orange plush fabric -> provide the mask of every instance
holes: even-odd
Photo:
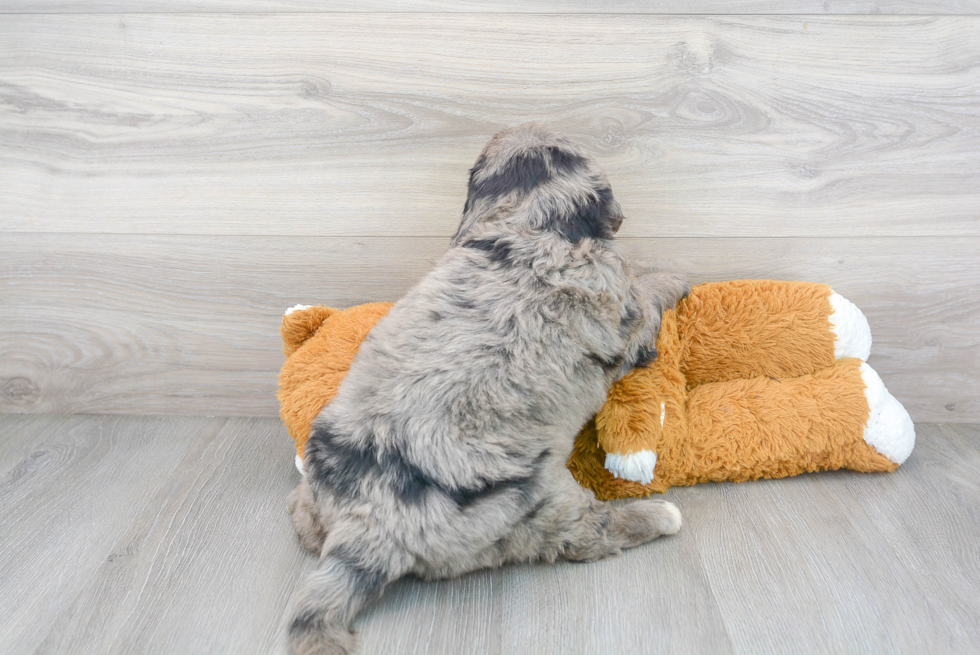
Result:
[[[677,335],[681,350],[676,364],[684,374],[689,388],[705,383],[760,376],[797,377],[834,364],[834,337],[829,324],[831,288],[822,284],[765,280],[739,280],[698,285],[677,309]]]
[[[635,370],[614,385],[600,413],[577,435],[568,468],[580,483],[594,490],[600,499],[649,495],[676,486],[708,481],[736,481],[789,476],[808,471],[848,468],[860,471],[892,471],[898,466],[869,446],[861,437],[870,415],[857,359],[835,360],[829,286],[799,282],[737,281],[698,285],[678,307],[665,313],[657,345],[658,357],[649,367]],[[388,310],[391,303],[372,303],[341,311],[322,307],[303,308],[284,316],[282,332],[287,358],[280,375],[281,414],[301,456],[314,418],[335,393],[366,334]],[[656,452],[655,475],[649,485],[617,478],[603,467],[607,453],[632,453],[643,450]]]
[[[278,396],[281,408],[281,417],[296,445],[298,455],[302,456],[312,423],[323,407],[336,393],[367,333],[389,310],[393,303],[377,302],[353,307],[342,311],[322,306],[305,307],[286,314],[281,325],[281,334],[287,359],[280,373]]]

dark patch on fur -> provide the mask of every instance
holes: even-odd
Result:
[[[461,508],[466,508],[478,502],[509,490],[526,490],[527,485],[533,480],[533,475],[512,478],[495,480],[488,480],[475,487],[469,488],[448,489],[444,492]]]
[[[393,449],[384,455],[385,468],[392,476],[392,483],[395,494],[404,504],[416,504],[420,502],[427,491],[434,488],[440,488],[439,484],[429,476],[420,468],[408,460],[400,450]]]
[[[527,512],[524,516],[522,520],[525,521],[530,521],[537,517],[540,512],[548,503],[548,499],[542,499]]]
[[[563,150],[560,148],[552,146],[547,149],[550,157],[550,161],[553,169],[566,174],[571,174],[587,166],[587,160],[582,156]]]
[[[322,618],[318,612],[312,611],[308,611],[296,615],[291,622],[289,629],[289,633],[294,636],[309,632],[322,632],[324,625]]]
[[[444,318],[442,314],[436,311],[431,311],[430,314],[430,319],[434,322],[438,322],[442,320]]]
[[[481,250],[489,253],[490,260],[495,263],[509,262],[511,258],[511,254],[510,245],[505,241],[501,239],[472,239],[461,244],[464,247]]]
[[[550,450],[546,449],[536,457],[531,474],[524,476],[492,480],[485,480],[473,487],[452,488],[434,479],[419,467],[407,460],[399,450],[393,450],[385,454],[384,459],[385,468],[393,477],[393,488],[400,501],[409,505],[417,504],[430,492],[435,491],[448,497],[463,510],[474,504],[509,490],[519,490],[523,496],[528,496],[544,460],[550,454]]]
[[[485,156],[481,155],[471,170],[467,198],[463,211],[468,212],[477,201],[486,198],[499,198],[518,190],[527,192],[548,179],[549,175],[546,163],[540,153],[532,152],[516,156],[506,163],[503,169],[479,182],[476,181],[477,174],[487,165]]]
[[[577,243],[585,238],[602,239],[612,239],[615,230],[612,221],[614,215],[618,216],[618,206],[609,187],[602,187],[596,191],[595,195],[589,194],[585,200],[576,202],[574,208],[569,214],[552,216],[551,223],[557,233],[570,242]]]
[[[518,490],[525,499],[530,495],[534,482],[538,478],[541,466],[550,453],[550,449],[544,449],[535,459],[532,470],[528,475],[495,480],[486,480],[476,487],[452,489],[445,491],[459,507],[464,509],[478,502],[510,490]]]
[[[434,479],[420,467],[407,459],[399,449],[387,450],[379,460],[374,444],[369,443],[359,448],[343,442],[327,426],[317,426],[307,444],[307,461],[311,463],[311,476],[317,483],[341,501],[353,499],[357,494],[359,482],[373,471],[387,474],[393,491],[401,502],[410,505],[419,504],[428,492],[437,491],[450,498],[461,508],[466,508],[478,502],[509,490],[516,489],[527,495],[549,450],[543,451],[535,460],[532,472],[525,476],[483,481],[474,487],[452,488]]]
[[[381,568],[364,564],[355,552],[344,546],[338,546],[329,552],[326,557],[335,559],[345,568],[352,578],[351,590],[367,598],[375,597],[381,591],[388,579],[387,571]]]
[[[486,198],[499,198],[515,192],[526,194],[551,179],[555,174],[570,175],[588,167],[588,159],[555,146],[549,146],[514,155],[495,173],[478,182],[476,178],[487,164],[486,156],[481,154],[471,171],[464,213],[469,212],[475,203]],[[602,186],[586,197],[577,201],[572,211],[565,215],[550,216],[552,228],[570,242],[577,243],[585,238],[610,239],[621,224],[621,216],[611,190],[608,186]],[[469,247],[491,250],[490,244],[480,241],[470,241]],[[496,261],[504,261],[508,253],[501,253]]]
[[[636,358],[633,364],[633,368],[642,368],[646,367],[655,360],[658,354],[656,347],[649,347],[643,346],[638,350]]]
[[[373,443],[367,443],[362,448],[342,441],[328,426],[315,426],[307,446],[309,453],[306,460],[313,464],[311,472],[314,480],[323,487],[330,490],[340,499],[349,499],[356,495],[358,483],[373,469],[379,464]]]
[[[471,239],[461,244],[464,247],[482,250],[484,251],[491,252],[496,244],[496,241],[492,239]]]
[[[633,328],[642,318],[642,314],[636,302],[628,302],[625,306],[625,311],[620,323],[620,330],[621,334],[629,334]]]
[[[624,360],[622,355],[618,355],[610,359],[601,356],[596,353],[589,353],[588,358],[592,361],[597,364],[605,370],[612,370],[620,368],[622,365]]]
[[[526,193],[550,179],[553,172],[566,174],[571,173],[587,165],[585,158],[553,146],[516,154],[496,173],[476,183],[475,177],[486,165],[486,155],[480,156],[471,170],[467,198],[463,212],[468,212],[476,201],[485,198],[499,198],[515,191]]]

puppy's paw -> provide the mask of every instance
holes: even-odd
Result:
[[[307,617],[298,617],[293,620],[289,630],[289,644],[290,652],[294,655],[348,655],[357,650],[359,643],[357,635],[343,626],[333,626],[326,624],[320,620],[303,620]]]
[[[321,520],[315,501],[312,488],[305,476],[287,498],[287,508],[291,515],[292,523],[301,544],[304,548],[313,554],[319,555],[326,537],[326,529]]]
[[[636,279],[636,283],[642,294],[654,301],[660,306],[662,311],[672,308],[690,293],[691,287],[686,275],[679,273],[653,273],[644,275]]]
[[[662,501],[664,505],[660,525],[662,534],[670,535],[675,534],[679,531],[683,523],[682,515],[678,507],[672,503],[666,501]]]
[[[682,526],[682,515],[675,504],[663,500],[639,500],[620,508],[624,520],[618,528],[624,532],[624,547],[632,547],[655,539],[660,536],[676,534]]]

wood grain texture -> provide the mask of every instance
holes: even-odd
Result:
[[[0,326],[0,411],[23,412],[277,415],[276,378],[282,359],[278,329],[283,309],[299,302],[345,307],[363,302],[398,299],[424,275],[448,245],[445,239],[154,236],[46,235],[10,234],[0,242],[0,303],[6,310]],[[916,420],[980,421],[980,300],[975,293],[980,276],[980,239],[883,239],[623,239],[624,249],[638,267],[686,271],[695,282],[739,278],[799,279],[827,283],[861,307],[869,319],[875,339],[870,362]]]
[[[699,547],[715,599],[720,604],[736,652],[798,652],[802,643],[808,652],[967,652],[980,643],[980,622],[976,591],[980,582],[980,550],[975,539],[962,537],[980,524],[976,501],[980,498],[977,473],[964,470],[978,453],[980,434],[976,427],[918,426],[914,455],[893,475],[857,475],[845,472],[813,474],[786,480],[692,488],[683,503],[692,537]]]
[[[631,551],[620,557],[585,566],[566,562],[554,566],[530,565],[475,573],[462,579],[430,583],[413,580],[401,581],[380,603],[368,609],[359,619],[365,653],[528,653],[717,653],[721,655],[734,652],[720,612],[704,573],[703,564],[691,541],[664,539],[649,547]]]
[[[96,653],[268,653],[281,651],[284,639],[280,624],[290,595],[312,562],[297,545],[283,501],[296,482],[289,439],[280,423],[268,420],[221,419],[212,422],[188,448],[185,444],[182,461],[171,477],[112,546],[112,554],[94,571],[85,587],[65,603],[47,637],[33,653],[91,652]]]
[[[47,453],[41,445],[53,437],[60,435],[68,424],[78,422],[70,416],[53,417],[49,415],[22,415],[11,419],[10,428],[0,432],[0,441],[2,441],[2,457],[0,457],[0,476],[5,476],[13,469],[32,459],[44,457]]]
[[[554,123],[599,157],[630,220],[623,236],[979,236],[980,226],[980,17],[711,17],[628,15],[379,14],[366,17],[344,13],[252,15],[10,15],[0,22],[0,232],[440,236],[451,234],[463,201],[466,172],[489,135],[505,126],[533,119]]]
[[[666,495],[684,511],[685,525],[679,534],[594,564],[507,567],[438,583],[404,580],[356,619],[365,652],[390,654],[663,652],[680,653],[966,653],[980,640],[980,425],[919,425],[917,446],[910,459],[894,474],[822,473],[775,481],[713,484],[674,489]],[[315,564],[294,539],[284,507],[285,495],[297,479],[285,430],[276,419],[204,419],[137,417],[50,417],[0,415],[0,466],[18,474],[0,474],[3,529],[0,533],[0,653],[284,652],[283,616],[290,594]],[[15,445],[37,434],[43,455],[31,458]]]
[[[711,0],[494,0],[334,0],[327,2],[311,0],[4,0],[0,4],[0,13],[136,13],[143,12],[166,13],[218,12],[227,13],[266,12],[298,12],[321,13],[350,12],[377,12],[500,13],[504,12],[550,14],[603,13],[656,14],[795,14],[926,14],[980,14],[980,3],[975,0],[726,0],[722,2]]]
[[[209,420],[196,418],[171,418],[91,417],[68,419],[61,417],[5,417],[0,425],[0,470],[4,471],[0,483],[0,598],[0,652],[31,653],[54,625],[62,605],[80,592],[103,563],[112,560],[113,544],[139,514],[144,511],[160,485],[174,475],[186,450]],[[16,445],[26,436],[33,438],[34,449],[25,457]]]

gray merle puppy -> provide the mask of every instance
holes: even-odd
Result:
[[[316,418],[306,449],[306,476],[288,500],[303,545],[320,555],[320,564],[297,593],[288,630],[294,653],[348,653],[357,643],[350,625],[357,612],[393,581],[408,574],[434,580],[511,562],[600,559],[680,529],[679,509],[666,501],[646,500],[619,507],[602,503],[575,482],[566,467],[576,433],[600,408],[613,381],[653,358],[662,313],[690,291],[684,278],[673,275],[648,275],[633,279],[628,261],[612,238],[623,220],[605,175],[579,148],[547,127],[529,124],[499,132],[489,141],[473,167],[461,223],[448,250],[431,271],[369,332],[336,396]]]

